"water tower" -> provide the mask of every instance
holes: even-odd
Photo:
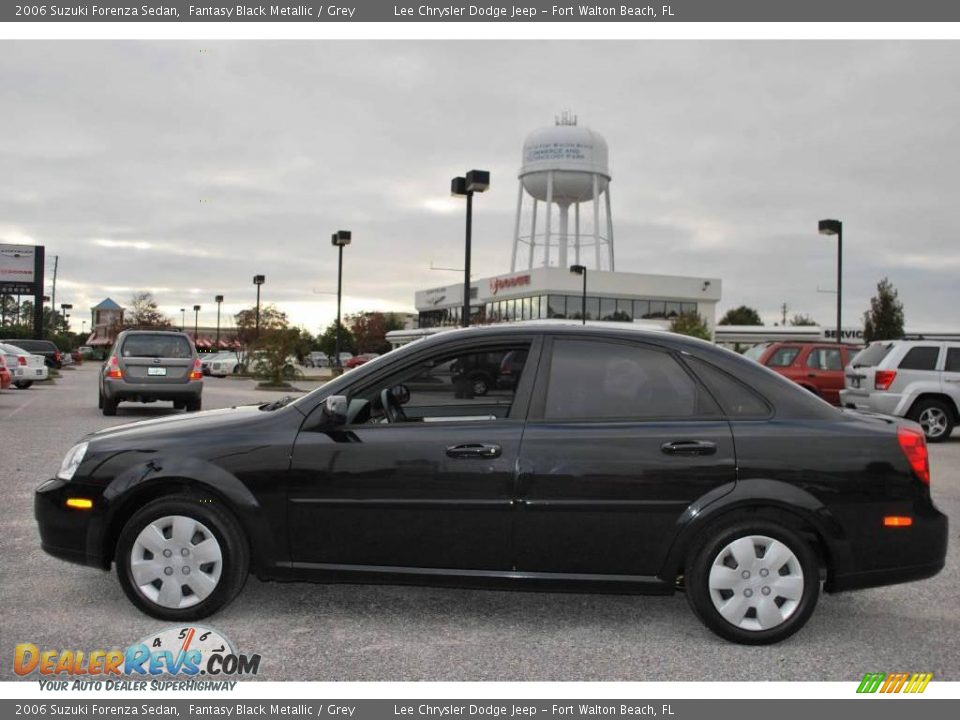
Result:
[[[538,129],[529,134],[523,145],[523,165],[519,174],[518,201],[511,269],[558,266],[565,268],[572,264],[582,264],[597,270],[614,270],[613,235],[609,189],[608,148],[605,140],[599,133],[578,125],[576,116],[564,112],[551,126]],[[532,196],[532,210],[527,223],[523,222],[524,194]],[[572,228],[570,220],[571,205],[573,209]]]

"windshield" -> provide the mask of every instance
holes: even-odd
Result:
[[[187,338],[181,335],[149,334],[131,335],[124,340],[121,351],[122,357],[127,358],[135,357],[160,358],[192,358],[192,348]]]

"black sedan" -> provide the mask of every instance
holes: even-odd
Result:
[[[438,334],[377,358],[299,399],[145,421],[93,433],[67,453],[59,474],[36,489],[35,509],[44,549],[54,556],[116,572],[127,595],[143,611],[158,618],[188,620],[209,616],[236,596],[250,571],[262,579],[437,584],[533,589],[666,594],[684,590],[695,613],[714,632],[737,643],[776,643],[798,630],[811,615],[820,594],[928,578],[943,569],[948,521],[931,503],[926,442],[917,424],[837,409],[765,368],[710,344],[667,333],[544,323],[475,328]],[[467,375],[449,372],[452,363],[467,366],[491,355],[510,356],[515,382],[478,391]]]

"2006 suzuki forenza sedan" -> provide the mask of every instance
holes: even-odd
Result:
[[[107,570],[112,563],[130,600],[149,615],[179,621],[209,616],[238,594],[250,570],[263,579],[441,584],[536,589],[668,594],[683,589],[695,613],[714,632],[737,643],[776,643],[797,631],[813,613],[821,588],[833,592],[927,578],[944,567],[948,521],[931,503],[926,445],[921,429],[912,422],[836,409],[763,367],[702,341],[621,326],[599,327],[542,323],[477,328],[441,333],[382,356],[299,399],[140,422],[94,433],[69,451],[58,474],[36,490],[35,508],[44,550],[58,557]],[[500,375],[479,395],[470,379],[478,354]]]

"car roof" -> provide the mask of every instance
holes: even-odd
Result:
[[[167,330],[143,329],[128,329],[122,331],[118,337],[135,334],[150,335],[172,335],[185,337],[189,339],[190,336],[185,332],[181,331]]]

